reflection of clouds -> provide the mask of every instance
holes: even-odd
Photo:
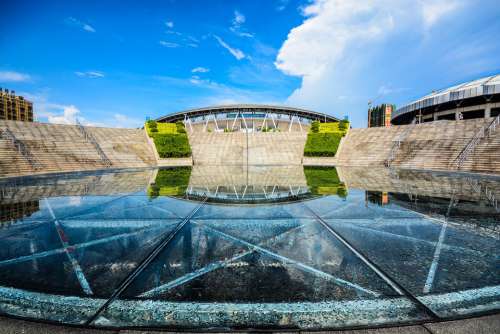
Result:
[[[72,206],[79,206],[81,203],[81,198],[80,196],[76,196],[74,197],[69,197],[69,202],[68,204]]]

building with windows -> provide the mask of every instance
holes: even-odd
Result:
[[[21,96],[16,96],[14,91],[9,91],[8,89],[4,89],[0,88],[0,120],[7,120],[24,121],[33,122],[33,103],[25,99]]]
[[[395,105],[387,104],[382,104],[377,106],[368,108],[368,127],[389,127],[391,124],[391,117],[392,113],[395,109]]]
[[[416,123],[430,122],[440,120],[457,120],[495,117],[500,115],[500,74],[499,74],[460,84],[449,88],[436,91],[415,101],[403,106],[395,111],[392,116],[392,124],[397,125]]]

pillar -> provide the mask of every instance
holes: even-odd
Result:
[[[485,118],[491,117],[491,105],[489,102],[486,106],[485,111]]]

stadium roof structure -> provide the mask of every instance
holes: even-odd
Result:
[[[397,109],[392,115],[392,121],[396,124],[400,124],[401,119],[413,115],[418,111],[422,111],[423,115],[428,111],[452,109],[448,107],[464,106],[464,102],[468,101],[474,104],[484,103],[484,101],[489,102],[493,97],[498,98],[500,95],[500,74],[486,77],[464,83],[448,88],[436,91]]]
[[[260,104],[235,104],[233,105],[227,105],[213,106],[201,108],[191,109],[173,113],[157,118],[156,121],[161,122],[172,122],[183,121],[187,118],[191,118],[219,114],[242,113],[258,113],[287,115],[291,117],[305,118],[311,120],[317,120],[323,122],[337,122],[341,120],[330,115],[303,109],[285,106],[268,105]]]

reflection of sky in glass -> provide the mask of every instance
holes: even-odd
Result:
[[[169,181],[160,185],[152,170],[9,180],[2,183],[2,227],[0,231],[0,312],[21,317],[35,317],[68,323],[114,326],[165,326],[178,328],[232,327],[333,328],[449,318],[499,309],[500,276],[498,223],[500,215],[487,194],[499,193],[498,180],[491,178],[473,179],[441,174],[402,174],[397,178],[364,170],[336,170],[343,179],[322,184],[310,178],[316,171],[300,178],[300,170],[271,171],[280,178],[270,179],[261,168],[237,184],[225,175],[211,177],[208,172],[193,169],[189,183],[182,186]],[[321,178],[328,177],[332,171],[320,171]],[[151,183],[157,186],[153,197],[150,190]]]

